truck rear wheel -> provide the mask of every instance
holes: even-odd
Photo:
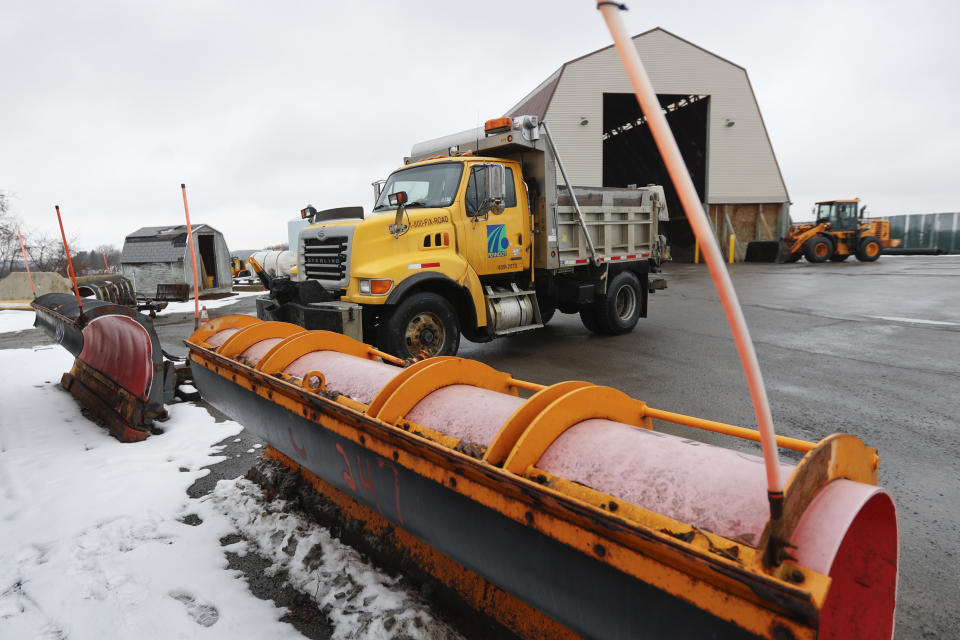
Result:
[[[809,262],[814,263],[821,263],[826,261],[833,253],[833,248],[830,241],[826,238],[822,236],[815,236],[807,241],[804,246],[804,255]]]
[[[449,302],[441,296],[430,292],[422,292],[411,296],[399,304],[382,325],[379,345],[382,350],[402,358],[410,358],[455,355],[459,347],[460,331],[455,310]]]
[[[876,261],[880,256],[882,248],[879,239],[873,236],[869,236],[861,239],[857,246],[856,255],[857,259],[863,262],[869,262]]]
[[[622,271],[614,276],[609,282],[606,296],[598,300],[595,304],[595,319],[601,333],[609,335],[619,335],[631,332],[639,320],[642,295],[639,279],[632,273],[628,271]]]
[[[580,308],[579,314],[582,322],[585,327],[586,328],[593,333],[602,333],[599,327],[596,319],[597,309],[595,305],[591,304]]]

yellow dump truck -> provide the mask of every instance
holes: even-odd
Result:
[[[579,314],[589,330],[608,335],[628,333],[647,312],[648,292],[666,286],[662,278],[653,278],[665,253],[665,240],[658,232],[658,221],[668,219],[662,187],[636,188],[572,187],[544,122],[533,116],[489,120],[482,131],[472,131],[416,145],[410,158],[384,181],[375,182],[375,206],[366,216],[359,207],[318,211],[310,205],[301,212],[312,223],[299,233],[297,283],[282,283],[258,301],[258,315],[263,319],[293,322],[309,328],[332,329],[375,344],[383,350],[404,358],[456,354],[461,336],[479,342],[544,326],[556,311]]]

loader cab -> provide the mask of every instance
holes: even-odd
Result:
[[[858,211],[859,199],[845,201],[833,201],[816,203],[816,220],[817,224],[824,223],[830,223],[830,231],[853,231],[857,229],[859,224]]]

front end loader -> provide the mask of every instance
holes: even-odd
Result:
[[[884,249],[898,247],[901,243],[901,239],[891,239],[889,221],[863,218],[867,206],[858,207],[859,199],[818,202],[815,208],[816,222],[792,225],[781,243],[777,262],[796,262],[802,257],[815,264],[828,261],[841,262],[853,255],[861,262],[873,262],[879,258]]]

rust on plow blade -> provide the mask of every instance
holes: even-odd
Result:
[[[36,313],[35,326],[42,329],[76,357],[72,370],[62,376],[61,385],[74,396],[87,415],[107,428],[113,436],[124,442],[141,441],[158,429],[153,423],[167,418],[164,402],[173,399],[178,375],[184,377],[172,361],[165,358],[156,334],[149,319],[126,306],[100,300],[84,299],[82,315],[73,294],[52,293],[39,296],[31,305]]]
[[[600,638],[891,638],[896,594],[898,543],[895,508],[889,494],[877,485],[879,456],[855,437],[837,433],[815,444],[781,437],[780,444],[806,453],[798,465],[782,464],[785,489],[782,517],[771,520],[764,492],[762,461],[758,457],[654,431],[654,419],[746,437],[754,431],[655,409],[616,390],[574,380],[545,386],[519,380],[476,361],[451,357],[432,358],[402,367],[387,364],[389,356],[345,336],[237,315],[215,318],[187,339],[194,380],[206,401],[268,442],[280,462],[303,473],[309,483],[372,534],[395,542],[402,556],[521,637],[562,635],[536,617],[546,616],[574,634]]]

